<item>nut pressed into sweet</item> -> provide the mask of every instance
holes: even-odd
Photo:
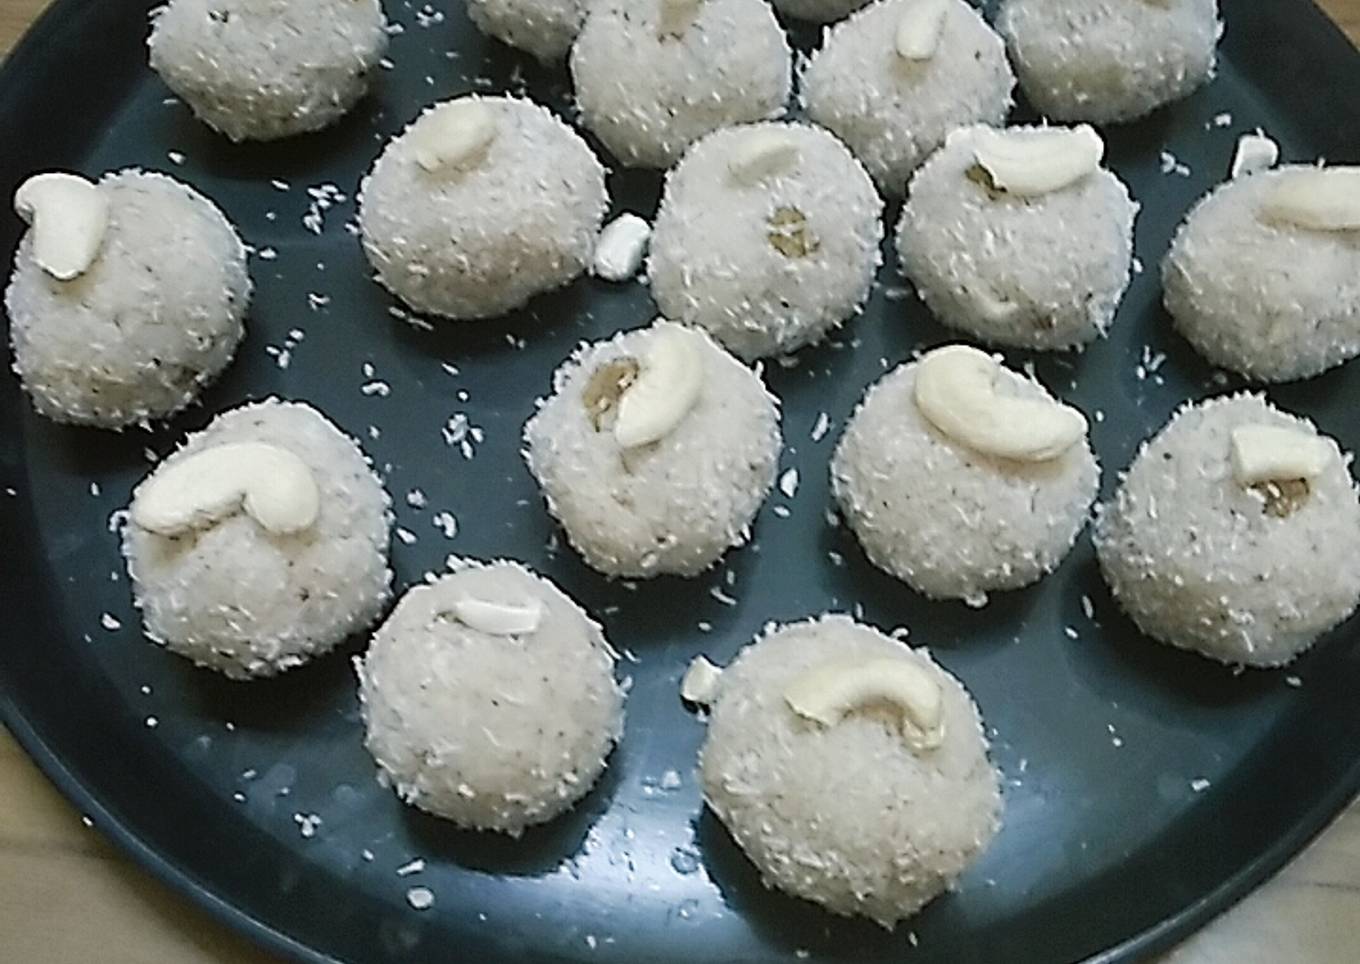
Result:
[[[1104,155],[1104,143],[1099,134],[1088,124],[1073,128],[1050,128],[1012,132],[990,129],[977,138],[974,154],[977,164],[986,175],[986,182],[994,192],[1025,198],[1038,197],[1063,189],[1098,171]]]
[[[1003,368],[992,356],[969,346],[953,345],[938,349],[921,358],[914,387],[914,401],[924,417],[946,436],[981,453],[1022,462],[1045,462],[1059,457],[1086,436],[1088,426],[1085,417],[1076,409],[1052,400],[1003,394],[996,387]]]
[[[752,130],[735,146],[728,160],[728,172],[732,181],[739,185],[756,185],[772,176],[786,172],[797,165],[801,157],[797,139],[787,129],[773,126],[762,126]]]
[[[827,727],[832,727],[852,713],[884,708],[897,717],[903,739],[912,750],[922,752],[938,748],[944,743],[943,691],[936,676],[914,661],[894,658],[866,660],[836,660],[814,666],[792,679],[784,690],[784,700],[794,713]]]
[[[472,598],[455,600],[451,606],[451,614],[456,620],[469,628],[493,636],[518,636],[534,633],[541,623],[544,611],[541,603],[535,599],[525,603],[511,603]]]
[[[899,20],[894,40],[897,54],[907,61],[926,61],[934,57],[942,36],[950,0],[915,0],[904,12]]]
[[[261,442],[237,442],[211,447],[174,462],[146,483],[131,509],[132,522],[145,530],[170,537],[197,529],[205,529],[242,509],[267,531],[284,536],[310,528],[319,514],[320,496],[315,477],[305,462],[289,450]]]
[[[95,184],[77,175],[61,172],[49,172],[32,176],[20,186],[14,197],[14,206],[17,214],[32,227],[34,259],[45,272],[60,281],[69,281],[85,273],[96,259],[107,229],[109,218],[109,201]]]
[[[1281,176],[1263,201],[1260,215],[1267,223],[1282,224],[1313,230],[1338,232],[1360,230],[1360,166],[1338,166],[1295,170]]]

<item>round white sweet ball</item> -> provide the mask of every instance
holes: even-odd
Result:
[[[903,273],[911,280],[921,298],[943,323],[994,344],[1044,350],[1082,347],[1108,331],[1132,276],[1134,223],[1138,208],[1121,180],[1103,167],[1060,189],[1035,197],[1018,197],[991,189],[977,164],[974,150],[994,129],[978,125],[957,130],[914,176],[897,231],[897,247]],[[1053,128],[1006,128],[1007,138],[1044,138]]]
[[[1009,112],[1015,80],[1006,59],[1004,45],[975,9],[961,0],[949,0],[937,46],[929,59],[911,60],[900,55],[896,43],[898,24],[912,9],[916,0],[879,0],[828,30],[822,49],[813,55],[802,76],[801,95],[809,117],[838,135],[851,148],[887,195],[901,196],[913,171],[941,144],[952,129],[972,123],[1002,124]]]
[[[774,7],[787,16],[818,23],[827,23],[842,19],[858,9],[868,4],[871,0],[773,0]]]
[[[966,689],[926,654],[845,616],[833,615],[775,629],[743,650],[721,676],[701,756],[701,777],[706,800],[768,885],[842,914],[866,916],[889,928],[953,886],[999,829],[999,774],[989,762],[979,712]],[[855,661],[899,660],[908,662],[938,688],[942,742],[930,749],[914,749],[880,704],[861,705],[830,726],[795,713],[787,697],[789,685],[811,669]]]
[[[1228,664],[1267,667],[1285,665],[1354,612],[1360,599],[1360,501],[1346,455],[1308,420],[1279,411],[1258,395],[1239,394],[1183,407],[1160,433],[1142,447],[1113,499],[1098,510],[1094,539],[1102,572],[1121,606],[1151,638]],[[1323,442],[1322,472],[1313,478],[1243,485],[1233,471],[1233,431],[1245,426],[1265,426],[1295,431]]]
[[[986,454],[941,431],[922,411],[915,397],[920,361],[900,365],[871,387],[853,414],[832,458],[831,486],[841,512],[873,564],[931,598],[960,599],[973,606],[985,606],[990,591],[1020,588],[1035,582],[1060,565],[1084,527],[1099,486],[1099,468],[1086,437],[1051,459],[1030,462]],[[1036,381],[998,365],[993,386],[997,396],[1052,401],[1052,396]]]
[[[113,429],[167,417],[188,405],[230,362],[243,335],[243,322],[252,292],[244,247],[234,227],[211,201],[188,186],[162,174],[128,170],[104,176],[96,188],[107,204],[107,221],[93,261],[79,276],[60,281],[37,262],[33,230],[21,238],[5,300],[16,372],[39,414],[58,421]]]
[[[371,625],[388,599],[391,575],[387,565],[391,500],[358,444],[309,405],[272,399],[219,414],[203,431],[191,435],[134,490],[129,521],[123,527],[123,551],[147,637],[198,664],[239,680],[276,675],[324,654],[348,636]],[[295,455],[309,470],[319,494],[318,511],[310,526],[285,535],[269,530],[241,507],[222,518],[171,536],[138,525],[139,503],[153,482],[184,461],[218,446],[260,442]]]
[[[792,56],[788,41],[768,4],[760,0],[706,0],[696,5],[670,5],[661,0],[598,0],[590,7],[569,61],[582,121],[620,162],[629,166],[665,168],[677,161],[690,143],[723,126],[778,117],[784,112],[791,88]],[[681,11],[674,20],[667,8]]]
[[[367,91],[370,76],[387,49],[387,27],[380,0],[171,0],[154,11],[149,42],[151,66],[201,120],[233,141],[274,139],[325,128],[347,113]]]
[[[764,123],[722,129],[697,142],[669,175],[652,236],[648,269],[653,296],[664,317],[703,327],[730,350],[744,358],[787,353],[819,339],[863,307],[881,260],[882,202],[864,168],[834,136],[819,128],[794,123]]]
[[[1004,0],[997,16],[997,27],[1004,37],[1027,99],[1039,112],[1057,121],[1128,122],[1190,94],[1212,76],[1222,27],[1217,18],[1217,0],[1166,0],[1162,2],[1119,0]]]
[[[523,306],[532,296],[563,286],[578,276],[589,262],[608,203],[603,167],[581,137],[544,107],[516,97],[469,97],[444,102],[428,109],[386,147],[361,185],[359,221],[364,249],[382,284],[416,310],[461,320],[493,317]],[[445,159],[469,149],[469,156]],[[459,130],[464,123],[476,131]]]
[[[1238,178],[1219,187],[1194,206],[1176,234],[1162,267],[1164,302],[1181,334],[1210,362],[1265,383],[1313,377],[1360,354],[1360,231],[1319,231],[1269,219],[1262,210],[1274,190],[1288,179],[1315,169],[1293,165]]]
[[[555,61],[565,57],[579,31],[588,0],[467,0],[468,17],[482,32],[509,45],[525,51],[543,61]]]
[[[499,831],[517,837],[529,826],[545,822],[568,810],[591,789],[604,769],[609,751],[622,734],[624,694],[614,676],[615,655],[598,624],[552,583],[515,562],[483,563],[450,559],[452,572],[407,592],[377,632],[365,657],[355,659],[367,747],[379,766],[380,781],[392,786],[405,802],[466,828]]]
[[[546,499],[549,510],[588,565],[610,576],[649,577],[663,574],[696,575],[716,563],[728,549],[746,543],[753,518],[772,487],[782,444],[777,403],[756,375],[696,329],[660,322],[648,328],[625,332],[609,340],[581,347],[554,375],[554,394],[542,402],[525,427],[525,458]],[[689,389],[690,403],[663,437],[649,444],[627,445],[618,432],[620,408],[634,389],[645,393],[648,406]],[[658,390],[639,383],[649,370],[667,363],[657,353],[684,349],[683,363],[695,380]]]

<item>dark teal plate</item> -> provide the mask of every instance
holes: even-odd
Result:
[[[1143,640],[1109,600],[1085,538],[1061,570],[1035,588],[998,597],[983,611],[927,602],[868,566],[851,538],[828,523],[827,458],[851,406],[885,367],[948,337],[887,267],[867,312],[834,343],[800,353],[796,367],[766,366],[785,411],[786,467],[801,472],[796,497],[774,496],[759,517],[753,545],[704,578],[628,585],[603,581],[562,548],[518,455],[520,426],[576,342],[649,321],[648,290],[585,280],[504,320],[418,331],[394,319],[347,229],[352,202],[330,208],[319,237],[304,229],[309,187],[333,181],[349,197],[384,141],[429,102],[472,88],[523,91],[564,109],[567,79],[484,41],[450,0],[445,22],[421,26],[416,3],[386,3],[402,26],[373,97],[333,131],[272,146],[232,146],[195,123],[145,66],[146,2],[59,0],[0,71],[0,196],[38,168],[70,167],[93,174],[130,164],[169,170],[212,196],[270,260],[251,260],[258,293],[241,357],[198,407],[156,432],[119,435],[57,427],[32,416],[12,376],[0,380],[0,529],[7,554],[1,578],[0,710],[7,725],[78,808],[152,871],[272,949],[309,961],[577,959],[590,961],[904,958],[919,962],[1128,960],[1166,946],[1236,900],[1295,853],[1360,789],[1360,632],[1351,621],[1287,672],[1238,674]],[[571,815],[518,841],[460,831],[409,810],[377,785],[361,740],[353,677],[344,654],[270,682],[230,684],[143,641],[108,520],[147,468],[144,448],[162,454],[217,411],[273,393],[310,400],[364,442],[389,479],[400,525],[418,538],[393,543],[398,586],[404,588],[453,553],[514,556],[547,573],[603,619],[633,681],[626,735],[604,780]],[[676,680],[694,653],[726,661],[768,620],[792,620],[829,609],[855,610],[880,627],[904,624],[973,690],[995,735],[994,757],[1006,774],[1005,829],[960,887],[894,935],[770,892],[702,804],[692,769],[704,726],[680,705]],[[1315,8],[1299,0],[1228,1],[1221,75],[1192,99],[1111,136],[1111,161],[1142,203],[1137,248],[1143,264],[1111,337],[1079,357],[1034,357],[1042,378],[1091,413],[1107,492],[1137,446],[1179,403],[1229,388],[1173,334],[1159,305],[1156,266],[1184,209],[1225,174],[1237,134],[1261,125],[1280,139],[1287,159],[1355,160],[1360,146],[1360,57]],[[1360,364],[1269,394],[1359,448]],[[651,211],[658,177],[622,172],[611,180],[619,205]],[[485,433],[468,460],[440,431],[459,412]],[[405,900],[409,886],[429,887],[436,904],[420,913]],[[0,216],[0,251],[12,252],[20,223]],[[430,521],[446,508],[461,527],[451,542]],[[294,327],[306,333],[282,369],[276,357]],[[1188,166],[1189,174],[1162,173],[1164,150]],[[821,411],[834,426],[820,442],[811,436]],[[431,506],[417,511],[403,498],[417,487]],[[419,856],[426,869],[401,877],[396,869]],[[375,379],[390,384],[390,396],[362,392]],[[310,838],[298,824],[322,819]]]

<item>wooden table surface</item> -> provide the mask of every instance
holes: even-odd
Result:
[[[97,833],[84,827],[75,811],[52,788],[6,732],[0,729],[0,960],[36,964],[98,963],[103,964],[264,964],[273,960],[135,867]],[[1360,960],[1360,806],[1356,804],[1278,876],[1168,956],[1162,964],[1281,964],[1285,962],[1344,962]],[[9,49],[49,0],[0,0],[0,55]],[[1322,6],[1360,43],[1360,0],[1320,0]]]

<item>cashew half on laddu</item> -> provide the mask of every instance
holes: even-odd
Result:
[[[268,532],[277,535],[293,535],[311,527],[319,514],[320,494],[312,471],[300,458],[288,450],[262,442],[241,442],[215,446],[181,457],[153,476],[136,496],[131,509],[131,519],[138,527],[163,536],[172,537],[207,528],[242,510]]]
[[[922,357],[918,363],[914,388],[914,401],[924,418],[946,436],[982,454],[1022,462],[1043,462],[1058,458],[1087,435],[1087,419],[1074,408],[1047,398],[1022,397],[999,392],[997,384],[1005,371],[995,358],[968,345],[950,345],[935,350]]]

